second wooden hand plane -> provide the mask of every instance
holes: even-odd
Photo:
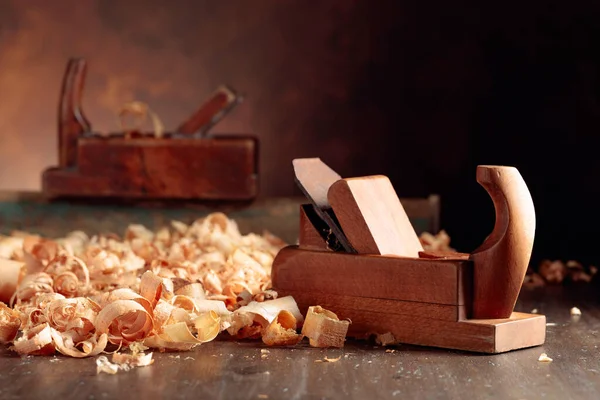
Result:
[[[364,338],[372,335],[391,334],[395,342],[487,353],[498,353],[544,344],[546,316],[514,312],[514,308],[530,259],[535,231],[535,209],[528,189],[517,168],[501,166],[477,166],[477,181],[488,191],[495,205],[496,221],[493,231],[478,249],[469,254],[425,252],[389,180],[383,176],[342,179],[319,159],[298,159],[293,161],[296,179],[312,203],[301,206],[299,244],[282,249],[274,260],[272,271],[273,288],[281,295],[293,295],[303,313],[309,306],[320,305],[333,311],[342,319],[351,319],[349,337]]]
[[[64,77],[58,116],[59,166],[46,170],[43,175],[42,184],[44,195],[50,198],[72,197],[153,200],[193,200],[223,202],[246,202],[254,199],[258,192],[258,139],[251,135],[209,135],[208,131],[241,101],[242,97],[226,86],[220,88],[185,122],[174,132],[157,135],[153,132],[121,132],[105,135],[95,133],[80,107],[86,71],[86,62],[82,59],[71,59],[68,64]]]

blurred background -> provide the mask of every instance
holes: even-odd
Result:
[[[486,192],[474,181],[477,164],[504,164],[518,167],[529,186],[536,206],[538,226],[533,258],[576,259],[585,263],[596,263],[599,240],[598,181],[600,166],[597,153],[600,121],[600,1],[532,1],[494,6],[484,3],[333,0],[321,1],[285,0],[172,0],[52,0],[0,0],[0,190],[39,190],[42,170],[57,163],[57,107],[62,76],[69,56],[86,57],[89,66],[83,106],[94,130],[105,132],[117,130],[115,114],[124,102],[136,100],[147,102],[169,128],[176,128],[223,82],[246,94],[246,101],[216,127],[213,132],[255,133],[261,140],[261,187],[263,196],[300,195],[292,180],[291,158],[319,156],[344,177],[377,174],[389,175],[400,197],[424,197],[433,192],[441,195],[443,225],[458,250],[469,252],[480,244],[493,227],[494,211]]]

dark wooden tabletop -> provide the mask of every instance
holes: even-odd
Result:
[[[5,349],[0,350],[0,399],[36,399],[40,398],[83,399],[171,398],[266,399],[407,398],[432,399],[600,399],[600,311],[593,287],[578,288],[552,288],[522,293],[516,310],[529,311],[535,308],[548,317],[547,342],[543,346],[496,355],[483,355],[404,345],[384,348],[367,342],[348,342],[343,349],[315,349],[306,344],[291,348],[268,348],[260,342],[244,342],[216,341],[205,344],[190,352],[176,353],[154,353],[155,364],[112,375],[96,373],[95,359],[75,359],[64,357],[20,357]],[[570,316],[570,308],[574,306],[580,307],[582,314],[578,320]],[[550,363],[541,363],[537,359],[543,351],[554,360]],[[340,358],[338,362],[319,362],[326,358]]]

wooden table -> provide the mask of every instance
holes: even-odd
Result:
[[[260,342],[233,342],[222,340],[205,344],[193,351],[184,353],[154,353],[154,365],[112,375],[96,374],[95,359],[73,359],[65,357],[20,357],[5,348],[0,348],[0,399],[35,399],[39,398],[80,399],[171,398],[275,399],[394,398],[445,399],[585,399],[600,398],[600,310],[598,306],[598,289],[590,284],[571,288],[554,287],[533,291],[522,291],[516,311],[530,312],[535,308],[548,317],[547,341],[544,346],[498,355],[482,355],[403,345],[390,348],[379,347],[367,342],[348,342],[343,349],[314,349],[305,344],[292,348],[269,348],[269,353],[261,353],[261,349],[268,349]],[[157,211],[128,207],[116,208],[105,205],[42,204],[38,197],[5,196],[0,202],[0,232],[24,228],[54,237],[74,228],[96,231],[122,229],[130,222],[146,223],[151,227],[173,218],[186,219],[201,213],[188,208]],[[242,230],[270,229],[291,242],[297,225],[297,206],[301,199],[259,200],[250,208],[233,211],[230,215],[238,219]],[[575,305],[584,313],[579,319],[573,319],[568,312]],[[550,364],[537,362],[542,351],[555,360]],[[320,362],[325,358],[342,357],[338,362]]]
[[[385,398],[454,399],[600,399],[600,311],[590,290],[564,290],[560,287],[523,293],[516,309],[530,312],[534,307],[547,315],[550,325],[547,329],[547,342],[544,346],[497,355],[481,355],[412,346],[379,347],[367,342],[350,342],[342,349],[316,349],[303,345],[291,348],[267,348],[260,342],[240,342],[218,341],[205,344],[193,351],[181,353],[154,353],[155,364],[114,375],[96,374],[95,359],[73,359],[65,357],[20,357],[5,349],[0,350],[0,399],[50,399],[203,398],[236,399],[325,399],[348,398],[364,399]],[[572,306],[580,307],[583,314],[577,321],[568,312]],[[555,360],[551,363],[537,362],[542,351]],[[338,362],[318,362],[325,358],[342,357]],[[261,353],[261,349],[268,349],[269,353]]]

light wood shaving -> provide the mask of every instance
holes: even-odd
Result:
[[[538,360],[539,362],[548,363],[552,362],[553,360],[552,358],[548,357],[546,353],[543,353],[539,356]]]
[[[391,345],[398,343],[394,336],[391,332],[386,332],[388,333],[380,334],[376,335],[375,339],[376,343],[382,346],[386,346]]]
[[[277,298],[277,293],[270,291],[270,271],[273,257],[286,244],[269,233],[241,235],[236,223],[221,213],[214,213],[189,225],[176,221],[168,228],[153,232],[140,225],[130,225],[122,239],[113,234],[89,236],[77,230],[63,238],[52,240],[23,232],[14,232],[12,236],[0,238],[0,296],[5,302],[0,302],[0,342],[10,344],[19,354],[54,354],[58,352],[71,357],[88,357],[129,345],[134,358],[146,349],[188,350],[202,343],[213,340],[219,333],[233,326],[233,334],[247,337],[267,335],[267,342],[273,345],[290,344],[303,319],[293,298]],[[99,370],[114,371],[108,360],[99,362]],[[113,351],[117,361],[126,357]],[[277,336],[277,325],[282,329]]]
[[[290,312],[286,310],[282,310],[272,322],[271,322],[262,335],[262,339],[265,344],[271,346],[282,346],[295,345],[302,339],[302,335],[297,334],[297,321],[295,316]]]
[[[111,373],[134,366],[149,365],[152,353],[143,353],[149,349],[185,351],[216,338],[221,332],[226,331],[235,338],[261,339],[269,346],[293,346],[307,336],[311,345],[319,347],[343,347],[350,321],[340,321],[335,314],[318,306],[310,308],[305,320],[292,296],[280,297],[270,287],[271,265],[276,253],[287,244],[269,233],[241,235],[235,222],[222,213],[213,213],[188,225],[174,220],[170,227],[153,232],[141,225],[130,225],[121,239],[115,234],[89,236],[77,230],[62,238],[53,240],[23,232],[15,232],[9,237],[0,237],[0,296],[6,303],[0,302],[0,341],[12,345],[12,349],[22,355],[49,355],[58,353],[77,358],[97,356],[102,353],[113,354],[112,363],[104,356],[97,358],[97,371]],[[131,354],[121,353],[128,345]],[[267,350],[260,355],[266,358]]]
[[[572,307],[570,311],[571,316],[581,316],[582,314],[581,310],[580,309],[576,307]]]
[[[425,251],[456,251],[450,245],[450,236],[444,230],[438,231],[438,233],[434,235],[428,232],[423,232],[419,237],[422,246]]]
[[[346,320],[340,321],[336,314],[319,306],[313,306],[308,309],[305,321],[302,330],[302,335],[309,338],[310,345],[314,347],[343,347],[350,322]]]

